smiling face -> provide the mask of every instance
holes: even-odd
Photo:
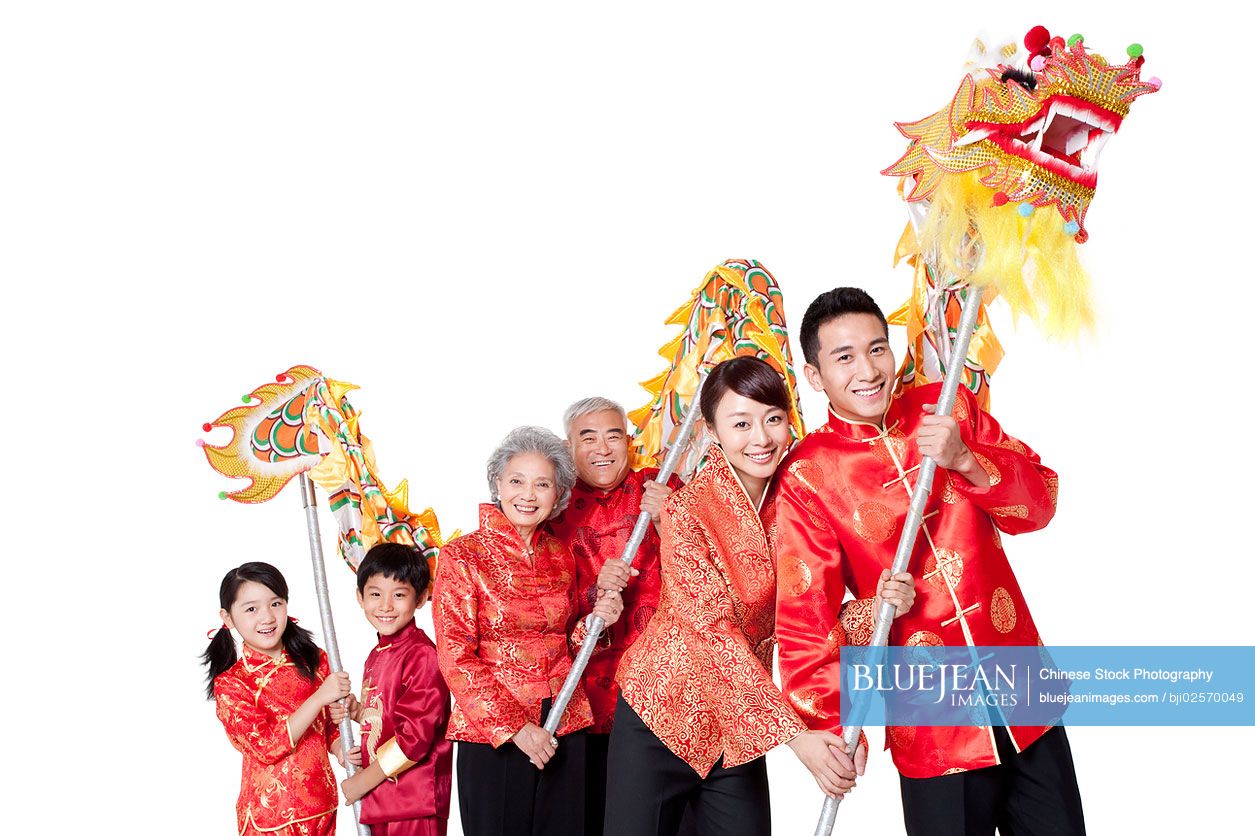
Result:
[[[548,518],[556,505],[559,495],[554,464],[542,454],[533,452],[515,454],[507,463],[501,476],[497,481],[497,488],[501,509],[508,520],[519,532],[526,542],[537,526]]]
[[[833,412],[846,420],[875,423],[881,422],[890,402],[895,374],[895,363],[884,326],[875,315],[863,313],[849,313],[831,319],[818,328],[818,366],[807,363],[804,369],[807,380],[815,390],[826,393]]]
[[[601,410],[575,418],[572,422],[567,443],[574,459],[578,477],[588,485],[604,490],[610,490],[621,483],[628,471],[628,435],[623,418],[616,410]]]
[[[410,583],[387,577],[380,573],[368,578],[363,589],[357,593],[359,602],[368,621],[381,637],[395,635],[412,621],[415,613],[424,601],[426,593],[418,594]]]
[[[238,632],[244,643],[256,651],[276,658],[282,651],[282,637],[288,621],[287,602],[268,587],[255,581],[244,581],[238,589],[235,601],[229,610],[220,610],[220,616],[225,624]]]
[[[716,407],[710,432],[722,449],[729,464],[737,473],[753,500],[757,502],[780,461],[788,450],[791,438],[788,414],[781,408],[764,404],[729,389]]]

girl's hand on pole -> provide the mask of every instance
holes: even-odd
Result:
[[[347,672],[342,671],[329,674],[314,694],[322,705],[329,705],[351,694],[351,685],[349,676]]]
[[[908,572],[902,572],[890,577],[890,569],[883,569],[877,584],[876,595],[873,604],[873,613],[878,614],[882,601],[893,604],[895,608],[895,619],[905,615],[912,607],[916,596],[914,577]]]
[[[856,776],[854,764],[845,753],[845,744],[843,739],[833,733],[822,731],[806,731],[787,743],[801,761],[811,773],[822,791],[831,798],[840,799],[855,786]]]
[[[558,741],[556,737],[552,736],[544,729],[533,723],[528,723],[513,736],[512,741],[529,759],[537,769],[542,770],[547,762],[555,755]]]
[[[355,697],[351,693],[347,697],[339,701],[331,703],[328,708],[332,722],[338,725],[347,718],[359,723],[360,706]]]
[[[347,764],[360,768],[362,763],[361,754],[361,745],[355,746],[349,750],[346,760],[341,746],[336,745],[335,750],[335,755],[342,768],[347,768]]]
[[[626,588],[631,578],[639,575],[639,571],[631,567],[623,560],[618,558],[606,561],[599,573],[597,581],[598,590],[621,592]]]
[[[609,626],[617,622],[624,608],[622,597],[619,592],[599,590],[598,598],[593,607],[592,614],[598,616]]]

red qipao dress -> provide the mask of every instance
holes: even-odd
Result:
[[[244,755],[241,788],[237,808],[239,834],[276,834],[280,836],[327,836],[334,833],[339,796],[327,752],[338,743],[338,731],[324,709],[298,741],[291,740],[287,720],[314,692],[330,671],[325,653],[320,650],[316,681],[312,682],[303,677],[284,652],[275,659],[245,646],[240,660],[213,680],[216,712],[235,748]]]

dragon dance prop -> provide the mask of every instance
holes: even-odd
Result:
[[[1096,190],[1098,154],[1121,125],[1135,99],[1161,88],[1159,78],[1141,79],[1143,46],[1130,44],[1126,63],[1115,64],[1086,48],[1081,34],[1063,40],[1037,25],[1024,36],[1022,48],[1010,43],[991,50],[978,40],[974,47],[980,68],[966,74],[950,104],[923,120],[896,125],[910,143],[900,159],[881,173],[896,177],[910,216],[894,261],[907,258],[916,271],[911,299],[889,321],[907,326],[909,347],[898,380],[903,389],[944,380],[936,415],[949,416],[960,382],[972,389],[983,409],[989,406],[989,379],[1003,353],[989,326],[985,304],[1003,297],[1014,316],[1025,315],[1037,322],[1048,337],[1067,337],[1093,325],[1088,278],[1076,250],[1089,237],[1084,217]],[[907,570],[934,478],[936,461],[924,456],[891,570],[895,574]],[[894,610],[892,604],[881,603],[870,646],[886,647]],[[826,798],[815,834],[830,835],[840,799]],[[861,711],[855,706],[852,723],[844,725],[844,738],[851,754],[861,733]]]
[[[728,260],[711,270],[689,299],[665,321],[670,325],[682,325],[685,329],[658,352],[670,363],[665,371],[643,384],[653,400],[628,416],[638,428],[631,443],[632,468],[655,465],[661,467],[656,481],[664,485],[677,469],[686,482],[702,463],[708,443],[705,439],[690,443],[698,416],[700,392],[710,368],[735,356],[756,356],[773,366],[784,380],[789,393],[791,430],[795,441],[805,433],[796,399],[796,386],[781,294],[775,278],[757,260]],[[543,726],[551,735],[556,734],[566,708],[580,682],[605,624],[599,616],[590,616],[587,635],[559,694],[555,698]],[[650,512],[642,510],[619,558],[631,565],[652,521]]]
[[[343,670],[332,616],[317,514],[315,483],[326,490],[338,527],[338,552],[354,572],[368,548],[378,542],[396,542],[418,547],[433,568],[441,542],[437,520],[430,508],[418,515],[408,511],[407,486],[403,480],[394,491],[387,491],[378,479],[373,447],[358,427],[359,416],[346,397],[355,385],[326,378],[313,366],[294,366],[242,398],[243,403],[201,427],[207,433],[218,427],[229,427],[234,433],[229,443],[219,446],[198,440],[212,468],[226,476],[251,480],[247,486],[233,492],[221,492],[218,497],[244,503],[260,503],[275,497],[293,477],[299,478],[323,633],[330,668],[334,673]],[[354,744],[351,725],[347,717],[339,726],[344,756]],[[360,802],[354,805],[359,834],[369,836],[370,829],[360,823]],[[347,765],[350,776],[356,770]]]

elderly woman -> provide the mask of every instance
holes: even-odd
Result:
[[[544,531],[542,524],[565,507],[576,478],[571,456],[557,436],[541,428],[521,427],[511,432],[488,460],[488,481],[493,503],[480,505],[480,528],[451,541],[442,549],[434,589],[433,615],[441,670],[455,699],[447,736],[457,742],[457,775],[460,815],[466,836],[519,836],[581,834],[584,821],[584,728],[591,724],[591,709],[582,687],[577,689],[555,738],[540,726],[554,696],[560,691],[586,630],[578,616],[575,559],[561,542]],[[622,611],[622,599],[616,591],[600,595],[593,612],[612,625]]]

